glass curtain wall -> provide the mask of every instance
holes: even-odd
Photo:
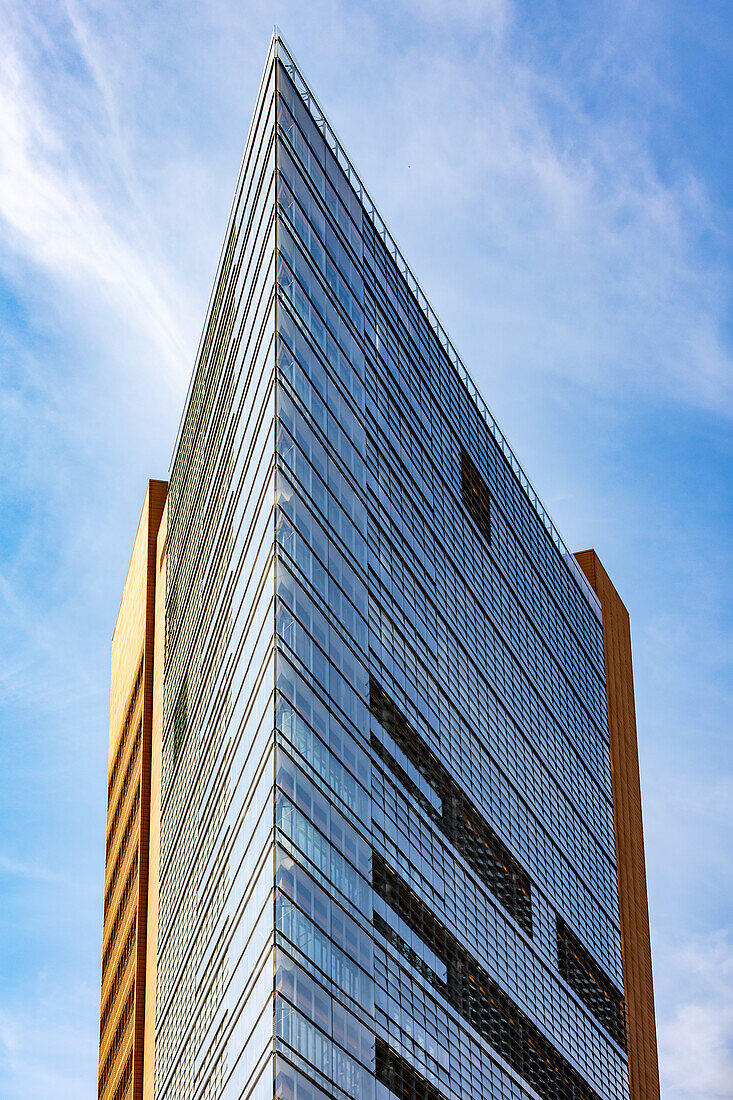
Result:
[[[628,1087],[602,635],[598,604],[579,578],[279,37],[273,38],[172,469],[170,482],[155,1100],[279,1097],[285,1100],[462,1100],[466,1097],[559,1100],[625,1100]]]
[[[272,49],[263,77],[171,472],[167,553],[166,629],[155,1092],[156,1100],[272,1095],[274,932],[274,614],[275,222],[275,79]]]
[[[278,70],[277,543],[277,922],[276,1031],[278,1096],[520,1096],[567,1097],[622,1097],[628,1094],[602,638],[598,608],[563,557],[445,348],[299,72],[282,46]]]

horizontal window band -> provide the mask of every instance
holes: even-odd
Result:
[[[417,800],[455,848],[527,935],[532,936],[531,881],[528,874],[466,795],[424,740],[414,729],[374,678],[370,677],[370,708],[371,712],[436,794],[442,806],[441,813],[376,737],[372,737],[372,746],[400,782]]]
[[[377,1035],[375,1046],[377,1080],[394,1094],[404,1100],[446,1100],[445,1096],[414,1067]]]
[[[572,930],[558,914],[556,920],[556,930],[559,972],[589,1010],[619,1046],[626,1051],[627,1047],[625,1002],[622,994]]]
[[[448,1002],[544,1100],[601,1100],[595,1091],[498,984],[469,953],[417,895],[385,861],[379,853],[372,851],[373,889],[383,900],[446,966],[447,979],[440,978],[394,930],[383,931],[385,922],[375,913],[375,926],[399,952]]]

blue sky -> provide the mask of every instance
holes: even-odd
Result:
[[[113,2],[0,0],[0,1061],[3,1097],[68,1099],[95,1096],[110,639],[146,479],[166,472],[272,24],[277,21],[404,252],[571,548],[596,547],[631,612],[664,1100],[733,1099],[732,606],[731,148],[733,14],[727,2],[454,0]]]

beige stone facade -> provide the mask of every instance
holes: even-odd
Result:
[[[159,539],[168,483],[152,479],[148,485],[112,641],[108,785],[101,990],[98,1095],[101,1100],[126,1100],[143,1096],[149,875],[152,870],[155,885],[153,893],[157,903],[157,855],[150,868],[149,851],[151,803],[151,774],[159,789],[159,766],[156,774],[153,762],[154,671],[156,652],[163,650],[163,602],[156,617],[156,597],[163,586],[158,585]]]
[[[574,555],[601,602],[603,618],[603,632],[612,775],[614,816],[626,1010],[631,1100],[659,1100],[660,1094],[645,863],[629,617],[627,611],[594,550],[588,550]]]

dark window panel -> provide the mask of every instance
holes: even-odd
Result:
[[[619,1046],[626,1050],[626,1026],[624,997],[565,921],[558,915],[556,919],[556,928],[559,970],[562,976]]]
[[[376,1042],[376,1072],[377,1080],[402,1100],[445,1100],[444,1095],[398,1053],[391,1048],[378,1036]]]
[[[461,478],[462,498],[466,507],[486,541],[490,543],[491,539],[490,508],[490,496],[488,486],[465,449],[461,447]]]
[[[372,737],[372,745],[396,777],[418,800],[471,867],[528,935],[532,934],[531,882],[527,873],[420,736],[412,727],[373,677],[370,677],[370,708],[372,713],[421,774],[442,802],[442,813],[438,813],[376,737]]]
[[[536,1026],[411,889],[377,852],[373,852],[373,886],[376,893],[447,966],[447,979],[441,980],[421,959],[416,967],[417,953],[391,928],[388,938],[400,953],[507,1062],[545,1100],[599,1100],[598,1095]],[[375,926],[380,931],[384,922],[375,920]]]

